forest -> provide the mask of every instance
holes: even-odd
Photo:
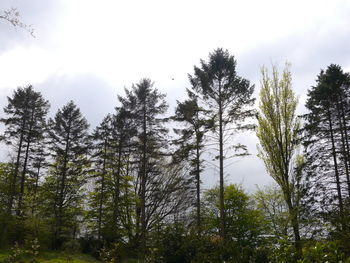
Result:
[[[0,164],[0,250],[7,253],[0,261],[5,262],[41,262],[41,255],[49,250],[53,253],[63,251],[70,255],[81,253],[89,255],[98,262],[261,262],[284,263],[339,262],[350,262],[350,75],[338,65],[331,64],[317,74],[315,85],[308,89],[305,114],[297,115],[298,95],[293,91],[291,65],[286,63],[284,69],[261,67],[259,88],[236,72],[236,58],[225,49],[217,48],[195,66],[188,76],[187,100],[177,101],[176,109],[169,109],[166,94],[160,93],[152,79],[145,78],[125,90],[123,95],[118,95],[115,111],[106,116],[97,127],[91,127],[75,102],[70,101],[50,117],[50,102],[32,85],[14,88],[0,116],[2,126],[1,143],[8,156]],[[259,141],[258,155],[276,184],[258,188],[251,194],[242,185],[228,184],[225,179],[227,163],[250,154],[246,145],[234,143],[233,136],[243,132],[255,133]],[[217,185],[206,190],[202,184],[202,175],[206,172],[208,155],[218,167]],[[259,98],[254,98],[254,89],[260,90]],[[79,262],[68,258],[66,262]]]

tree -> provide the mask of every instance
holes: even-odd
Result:
[[[115,115],[107,115],[99,126],[95,130],[92,136],[93,144],[93,153],[92,157],[93,165],[93,180],[91,181],[94,189],[90,192],[89,209],[90,220],[96,221],[97,237],[100,244],[104,242],[116,242],[122,240],[126,235],[129,240],[132,239],[132,222],[131,207],[134,203],[135,197],[132,192],[131,186],[130,169],[130,157],[132,145],[131,138],[136,135],[130,113],[126,111],[123,107],[119,107]]]
[[[59,248],[64,240],[70,237],[74,238],[77,233],[77,228],[76,221],[79,215],[82,195],[81,188],[85,184],[89,165],[89,161],[87,157],[89,150],[89,143],[87,135],[89,125],[86,120],[81,114],[79,109],[72,100],[57,112],[54,118],[49,120],[50,147],[53,162],[51,165],[50,174],[47,178],[44,186],[48,195],[47,202],[49,209],[50,217],[53,216],[53,246],[55,249]]]
[[[209,120],[202,116],[208,112],[198,105],[196,98],[191,98],[182,102],[177,101],[177,105],[173,119],[178,122],[181,122],[188,127],[180,129],[177,128],[173,130],[181,137],[174,142],[180,147],[177,151],[174,156],[183,160],[188,161],[190,166],[190,174],[195,177],[196,185],[196,218],[198,230],[200,232],[201,224],[201,217],[200,206],[201,202],[200,195],[200,186],[201,182],[200,178],[200,174],[203,169],[203,160],[201,160],[201,156],[204,146],[204,135],[209,125]],[[190,98],[192,93],[188,91]]]
[[[248,195],[238,186],[232,184],[225,187],[225,206],[227,234],[225,243],[222,243],[223,248],[220,256],[220,261],[231,259],[234,262],[251,262],[255,255],[255,253],[259,244],[259,236],[265,233],[265,224],[262,213],[256,209],[252,198]],[[215,237],[216,229],[220,227],[219,208],[219,188],[215,187],[206,191],[204,194],[204,202],[203,204],[207,230],[210,236]]]
[[[14,221],[12,217],[11,219],[11,214],[8,213],[8,202],[11,197],[12,197],[11,186],[12,177],[13,169],[13,164],[9,163],[0,163],[0,224],[2,227],[0,235],[0,247],[4,247],[8,238],[8,233],[9,225]]]
[[[26,179],[31,155],[35,154],[35,146],[43,139],[43,135],[45,131],[46,121],[46,117],[49,107],[48,101],[43,98],[40,92],[35,92],[32,86],[28,86],[24,88],[19,87],[15,90],[13,96],[8,98],[8,103],[4,110],[5,114],[9,117],[0,119],[5,125],[5,131],[3,137],[5,143],[14,147],[16,158],[12,181],[11,182],[11,194],[8,203],[8,212],[10,213],[13,207],[13,202],[16,195],[18,197],[16,212],[18,216],[22,214],[23,197],[25,190]],[[19,189],[17,189],[17,181],[19,178]]]
[[[0,13],[0,19],[2,19],[9,22],[10,23],[15,27],[18,27],[23,29],[30,33],[34,38],[34,30],[31,25],[24,24],[24,23],[20,21],[19,17],[20,15],[17,9],[18,8],[10,8],[12,9],[4,10]]]
[[[135,202],[135,195],[132,191],[132,183],[131,174],[133,154],[135,151],[136,144],[134,139],[137,134],[137,129],[134,122],[132,113],[123,107],[116,107],[116,112],[113,121],[113,131],[112,136],[114,141],[113,148],[113,156],[112,187],[111,187],[113,199],[112,198],[113,208],[112,207],[113,213],[114,224],[117,230],[118,228],[118,224],[122,226],[126,231],[129,240],[132,240],[132,217],[133,213],[132,208]]]
[[[309,185],[309,203],[313,203],[315,208],[314,212],[331,222],[337,228],[337,232],[342,234],[346,233],[346,215],[348,212],[346,208],[346,196],[350,197],[350,162],[349,131],[350,127],[349,118],[350,107],[349,100],[350,74],[344,73],[340,66],[332,64],[326,70],[322,70],[317,78],[317,85],[311,88],[308,92],[308,98],[306,103],[306,107],[309,112],[304,116],[305,120],[304,131],[304,142],[306,161],[306,173]],[[335,200],[337,200],[337,204],[335,205]]]
[[[102,230],[107,224],[105,217],[109,210],[106,209],[110,195],[108,190],[111,179],[111,172],[113,156],[112,144],[113,142],[113,118],[109,113],[103,120],[100,125],[96,128],[91,137],[93,144],[92,163],[93,161],[93,176],[94,180],[92,181],[94,189],[92,190],[90,201],[91,211],[90,215],[91,219],[97,221],[97,238],[100,244],[103,237]]]
[[[272,234],[278,238],[286,238],[289,234],[290,219],[287,206],[283,196],[283,192],[281,190],[278,185],[272,185],[259,190],[254,194],[254,198],[256,202],[257,207],[263,214],[268,225],[269,230],[269,234]]]
[[[262,69],[262,74],[259,109],[257,135],[260,143],[259,152],[259,157],[264,161],[266,169],[269,174],[277,183],[280,187],[283,193],[284,199],[287,204],[295,239],[295,246],[297,253],[297,257],[301,257],[302,251],[302,246],[300,238],[299,222],[298,218],[300,199],[300,174],[296,168],[296,160],[295,156],[299,137],[300,122],[296,115],[296,108],[298,101],[292,89],[291,76],[288,63],[286,65],[280,80],[276,67],[273,67],[271,79],[265,66]]]
[[[194,75],[188,75],[192,85],[194,94],[199,97],[199,100],[204,103],[207,107],[209,114],[214,121],[213,130],[215,137],[215,143],[218,147],[218,151],[220,183],[220,213],[221,223],[220,232],[223,238],[226,234],[225,227],[224,192],[224,159],[227,158],[224,154],[225,150],[234,149],[241,156],[247,154],[245,146],[240,144],[225,149],[224,144],[233,133],[237,131],[252,128],[252,126],[243,124],[246,119],[253,116],[253,112],[250,107],[253,105],[254,99],[251,98],[254,88],[247,80],[237,75],[236,70],[236,62],[233,56],[230,55],[229,52],[219,48],[210,53],[208,62],[201,60],[201,67],[194,67]]]
[[[168,106],[164,99],[165,95],[158,92],[158,90],[153,88],[153,84],[150,79],[143,79],[137,84],[132,86],[132,90],[125,90],[126,94],[126,98],[118,97],[126,111],[130,112],[132,121],[137,129],[135,140],[134,165],[136,165],[137,173],[137,188],[136,192],[140,202],[136,209],[136,230],[140,244],[141,255],[145,256],[147,225],[147,212],[149,205],[148,201],[151,201],[148,188],[152,186],[152,180],[160,174],[162,169],[160,165],[159,158],[163,155],[162,151],[167,145],[166,141],[164,137],[167,133],[167,129],[163,125],[166,119],[159,116],[166,112]]]

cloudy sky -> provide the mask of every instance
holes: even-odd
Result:
[[[51,102],[51,115],[71,99],[77,103],[93,128],[99,123],[106,114],[112,112],[117,102],[117,94],[123,94],[123,89],[145,77],[151,78],[159,90],[165,93],[170,104],[169,113],[173,112],[176,100],[185,99],[185,88],[189,86],[187,74],[192,73],[194,65],[198,65],[200,59],[207,59],[209,53],[219,46],[226,49],[237,58],[237,70],[240,75],[250,80],[256,87],[256,97],[259,91],[259,70],[262,65],[276,64],[282,68],[286,60],[291,62],[294,88],[300,99],[299,113],[303,111],[306,90],[315,84],[315,79],[321,68],[325,68],[332,63],[340,64],[346,71],[350,71],[350,1],[298,0],[289,1],[279,0],[232,0],[228,1],[180,0],[175,1],[131,0],[0,0],[0,11],[14,7],[18,9],[22,22],[33,25],[35,32],[35,38],[23,30],[13,27],[4,20],[0,20],[0,109],[6,105],[6,99],[16,87],[31,84]],[[266,173],[261,162],[256,156],[256,137],[252,134],[236,135],[235,141],[248,143],[251,156],[228,163],[227,181],[240,183],[249,190],[255,189],[255,185],[268,184],[272,181]],[[218,178],[217,170],[208,167],[204,180],[206,187],[214,184]]]

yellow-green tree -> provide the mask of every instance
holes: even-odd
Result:
[[[269,174],[278,184],[282,190],[284,199],[287,205],[295,240],[295,249],[299,258],[302,252],[300,237],[298,214],[299,214],[300,188],[300,171],[296,168],[302,159],[296,157],[296,152],[298,145],[298,133],[300,126],[300,122],[296,114],[296,109],[298,100],[292,89],[292,79],[290,69],[290,65],[287,63],[280,78],[276,66],[272,67],[272,76],[270,76],[266,67],[263,67],[261,71],[262,75],[261,83],[260,100],[258,119],[257,135],[260,141],[259,152],[259,157],[264,161],[266,169]]]

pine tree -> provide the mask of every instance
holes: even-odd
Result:
[[[166,111],[168,107],[164,99],[165,95],[161,94],[158,90],[153,88],[153,84],[150,79],[143,79],[137,84],[132,86],[132,90],[126,90],[126,98],[119,97],[124,109],[129,112],[136,128],[137,128],[137,133],[135,137],[135,150],[133,160],[137,170],[136,175],[137,188],[136,193],[139,199],[139,204],[136,208],[136,234],[139,241],[140,250],[143,257],[145,256],[147,232],[149,220],[147,216],[150,198],[148,193],[152,192],[147,188],[152,187],[151,180],[161,173],[161,169],[159,159],[163,154],[161,149],[166,146],[166,141],[164,136],[167,134],[167,130],[163,125],[165,119],[161,117]]]
[[[349,118],[350,106],[349,102],[350,94],[350,77],[348,73],[344,73],[340,66],[331,64],[326,71],[322,70],[317,78],[317,85],[311,88],[308,92],[308,99],[306,103],[306,107],[309,112],[304,116],[305,120],[304,131],[304,144],[305,148],[306,164],[305,168],[309,184],[309,192],[310,198],[309,203],[314,203],[316,208],[316,213],[332,220],[339,217],[339,220],[333,220],[340,233],[346,229],[346,200],[350,195],[350,167],[349,136],[350,122]],[[339,215],[329,217],[334,212]],[[336,199],[337,205],[333,206]]]
[[[103,237],[102,230],[106,224],[105,215],[108,211],[106,207],[109,195],[108,190],[108,184],[110,184],[111,170],[111,162],[113,153],[111,148],[113,139],[112,135],[113,131],[113,118],[109,113],[103,120],[100,125],[96,128],[92,135],[93,147],[92,159],[93,165],[93,189],[90,206],[94,209],[91,212],[90,216],[97,221],[97,238],[100,243]]]
[[[200,231],[201,225],[201,205],[200,192],[201,194],[200,186],[201,182],[200,175],[203,168],[203,161],[201,158],[204,146],[204,136],[206,131],[210,125],[210,120],[209,120],[203,116],[208,112],[198,105],[197,100],[189,90],[188,93],[191,98],[182,102],[177,101],[177,105],[173,119],[178,122],[182,123],[186,126],[181,129],[175,127],[174,132],[180,136],[175,142],[179,148],[174,155],[175,158],[180,160],[175,160],[176,163],[183,160],[189,162],[190,170],[190,175],[194,176],[196,184],[196,218],[198,231]]]
[[[220,232],[222,237],[225,238],[225,225],[224,192],[224,159],[227,158],[224,154],[229,147],[224,148],[224,142],[237,131],[247,129],[254,128],[250,125],[243,124],[246,119],[253,116],[253,110],[250,108],[255,100],[251,98],[254,88],[247,80],[237,75],[236,68],[236,62],[233,56],[230,55],[228,51],[218,48],[214,52],[209,54],[209,61],[200,60],[200,67],[194,67],[194,75],[188,75],[193,88],[193,91],[206,106],[205,110],[208,110],[211,117],[214,121],[213,130],[215,137],[215,142],[218,147],[219,170],[220,186],[220,192],[219,196],[220,204]],[[245,145],[235,145],[227,144],[240,155],[247,154]]]
[[[12,181],[11,182],[11,194],[8,203],[8,212],[10,213],[13,207],[13,202],[15,197],[18,197],[17,204],[16,213],[19,217],[23,212],[23,201],[28,170],[31,154],[35,153],[34,149],[36,144],[42,140],[45,129],[46,123],[45,119],[48,112],[49,106],[48,101],[43,98],[40,92],[35,92],[32,86],[28,86],[24,88],[17,88],[12,97],[8,97],[8,105],[4,108],[4,112],[9,117],[0,120],[5,124],[5,132],[3,138],[7,144],[14,147],[16,158]]]
[[[128,168],[130,165],[129,161],[132,146],[131,139],[135,134],[136,130],[134,129],[130,114],[122,107],[117,109],[116,115],[107,115],[91,136],[93,141],[93,168],[93,190],[90,194],[90,215],[96,223],[97,235],[98,240],[102,245],[102,241],[115,242],[119,241],[125,236],[125,231],[129,239],[132,237],[130,206],[131,199],[133,199]]]
[[[123,107],[117,107],[116,110],[113,121],[113,134],[112,134],[114,142],[113,147],[113,161],[112,182],[111,186],[112,198],[113,223],[115,231],[119,231],[121,227],[126,230],[126,234],[129,239],[132,239],[132,206],[134,206],[135,195],[133,194],[131,182],[130,172],[132,164],[132,154],[135,150],[134,138],[137,134],[137,130],[134,122],[132,113]]]
[[[46,179],[45,186],[48,196],[48,202],[49,212],[52,213],[53,241],[53,248],[60,248],[64,239],[76,237],[77,231],[77,219],[80,214],[80,210],[82,195],[81,189],[85,182],[89,166],[88,154],[89,152],[88,129],[89,126],[86,120],[81,114],[79,108],[71,101],[57,112],[54,118],[49,120],[50,149],[53,161],[51,165],[50,174]]]

